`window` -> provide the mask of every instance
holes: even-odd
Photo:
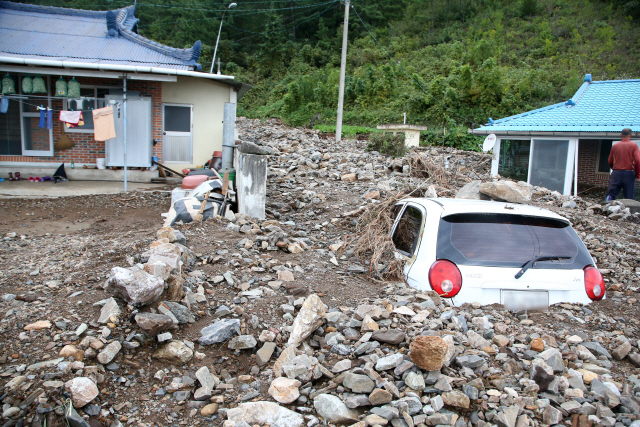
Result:
[[[110,93],[110,88],[104,88],[81,86],[80,98],[65,100],[65,109],[77,111],[78,110],[82,110],[83,114],[84,125],[72,128],[65,128],[65,132],[93,132],[94,128],[92,110],[93,109],[106,107],[106,102],[104,97]]]
[[[527,182],[528,178],[530,151],[531,144],[529,140],[510,140],[502,139],[500,142],[500,153],[498,173],[503,177]]]
[[[21,130],[20,121],[21,123],[20,107],[20,103],[14,99],[10,99],[7,114],[0,114],[0,155],[11,155],[18,156],[22,155]]]
[[[163,104],[163,161],[170,163],[192,164],[192,134],[193,122],[192,105],[178,104]]]
[[[571,260],[553,261],[540,261],[547,268],[580,268],[593,263],[590,255],[571,226],[564,222],[550,218],[529,217],[517,215],[468,213],[451,215],[441,219],[439,231],[436,258],[447,259],[459,265],[491,266],[500,267],[520,267],[532,258],[541,255],[571,257]]]
[[[598,165],[597,173],[603,173],[610,174],[610,168],[608,162],[608,160],[612,147],[613,140],[600,140],[600,147]]]
[[[407,206],[397,226],[392,239],[397,250],[404,255],[411,257],[414,253],[419,239],[422,223],[422,214],[420,210],[412,206]]]

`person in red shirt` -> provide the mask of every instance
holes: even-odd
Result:
[[[634,192],[635,180],[640,180],[640,150],[637,144],[631,141],[632,130],[628,128],[624,128],[621,133],[622,140],[613,145],[608,160],[609,165],[612,170],[608,189],[605,197],[605,201],[614,200],[622,187],[624,199],[634,199]]]

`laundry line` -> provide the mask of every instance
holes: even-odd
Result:
[[[53,109],[48,107],[44,107],[41,103],[40,105],[27,102],[24,99],[24,97],[19,97],[3,95],[2,96],[7,98],[9,101],[13,101],[22,102],[22,103],[36,108],[39,110],[45,109],[49,111],[57,112],[70,111],[74,111],[74,109]],[[121,101],[117,101],[114,105],[118,110],[118,114],[120,113],[119,108],[120,110],[120,105]],[[93,99],[105,99],[103,98],[92,98]],[[76,98],[65,98],[68,99],[78,99]],[[90,108],[90,110],[94,110],[94,108]],[[89,97],[84,98],[89,100]],[[55,98],[58,99],[64,99],[62,98]],[[81,111],[87,111],[86,109]]]

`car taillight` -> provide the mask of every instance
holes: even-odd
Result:
[[[429,282],[433,290],[437,292],[440,296],[448,298],[455,296],[460,291],[462,283],[462,276],[457,266],[453,262],[446,260],[438,260],[431,265],[429,272]]]
[[[604,279],[602,275],[596,267],[590,266],[586,266],[584,269],[585,289],[587,294],[591,300],[595,301],[599,301],[604,297],[605,293],[605,286]]]

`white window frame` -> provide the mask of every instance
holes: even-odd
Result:
[[[27,97],[29,95],[22,95],[22,79],[25,76],[21,74],[18,79],[19,92],[21,97],[19,104],[20,114],[21,147],[22,153],[21,155],[25,157],[34,157],[39,156],[50,157],[54,156],[53,134],[53,127],[47,131],[49,131],[49,150],[27,150],[26,146],[24,126],[24,118],[40,118],[40,112],[23,112],[23,100],[22,96]],[[52,90],[51,85],[51,80],[49,75],[46,76],[47,98],[47,104],[49,108],[52,108],[52,100],[51,94]],[[29,104],[31,104],[38,101],[30,101]]]
[[[565,181],[563,187],[563,195],[570,195],[572,181],[575,181],[574,195],[577,195],[577,171],[578,145],[579,137],[571,137],[558,135],[549,137],[545,136],[532,136],[528,137],[518,136],[513,136],[498,137],[493,148],[493,155],[491,171],[491,176],[494,177],[498,175],[500,156],[500,148],[502,140],[519,140],[530,141],[529,168],[528,167],[527,183],[530,183],[531,175],[531,164],[532,158],[535,148],[535,144],[534,140],[542,141],[547,140],[565,140],[569,141],[566,165]]]
[[[97,108],[97,89],[119,89],[112,86],[90,85],[84,85],[80,84],[80,89],[93,89],[93,108]],[[94,128],[89,129],[87,128],[68,128],[63,125],[65,133],[94,133]],[[69,100],[83,99],[83,97],[78,98],[68,98],[63,100],[63,109],[68,111]]]
[[[194,104],[180,103],[162,103],[162,149],[163,163],[172,164],[193,164],[194,148]],[[164,151],[166,146],[164,138],[166,136],[172,136],[166,134],[165,125],[165,106],[190,107],[190,115],[191,113],[190,122],[191,120],[190,126],[191,148],[190,150],[191,154],[190,158],[187,162],[183,161],[172,161],[166,160],[165,151]]]

